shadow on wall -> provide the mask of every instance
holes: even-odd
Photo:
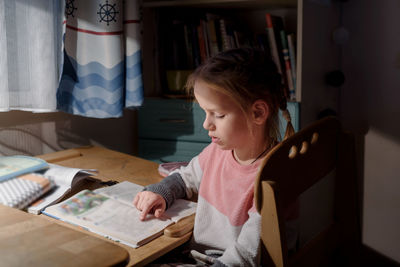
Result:
[[[122,118],[104,119],[95,119],[76,116],[60,112],[48,113],[35,113],[19,111],[13,111],[0,113],[0,155],[13,155],[17,154],[28,155],[37,155],[80,146],[94,145],[103,146],[112,149],[131,154],[136,154],[135,110],[126,110]]]

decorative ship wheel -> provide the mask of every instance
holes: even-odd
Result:
[[[116,21],[116,16],[119,12],[115,9],[116,4],[112,4],[112,5],[108,3],[108,0],[106,0],[106,4],[101,4],[99,5],[100,7],[99,11],[96,13],[98,14],[100,18],[100,22],[106,22],[108,26],[111,21],[117,22]]]
[[[65,10],[65,14],[67,18],[70,16],[74,17],[74,13],[77,9],[74,5],[74,1],[76,0],[66,0]]]

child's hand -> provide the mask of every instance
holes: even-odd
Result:
[[[138,210],[141,211],[140,220],[144,220],[146,217],[148,213],[154,213],[155,217],[160,218],[164,212],[166,208],[166,204],[165,200],[161,195],[154,193],[150,191],[144,191],[139,193],[134,197],[133,203]]]

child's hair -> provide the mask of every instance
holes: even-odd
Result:
[[[196,81],[201,81],[207,84],[213,88],[229,96],[245,111],[257,100],[261,99],[265,101],[269,108],[269,117],[267,121],[266,126],[269,132],[269,137],[276,141],[280,140],[278,112],[280,108],[283,112],[283,115],[288,123],[284,139],[294,133],[289,113],[287,110],[287,104],[282,85],[281,76],[278,72],[276,66],[270,57],[260,50],[251,48],[240,48],[224,51],[210,58],[196,69],[189,77],[185,86],[189,94],[193,94],[193,88]]]

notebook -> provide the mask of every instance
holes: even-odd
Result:
[[[19,209],[23,209],[31,203],[36,200],[52,188],[53,184],[49,179],[39,174],[30,173],[15,178],[0,182],[0,203],[7,206]]]
[[[11,179],[20,175],[37,171],[48,168],[48,163],[42,159],[34,157],[27,156],[21,155],[17,155],[13,156],[0,156],[0,181],[5,181]]]

